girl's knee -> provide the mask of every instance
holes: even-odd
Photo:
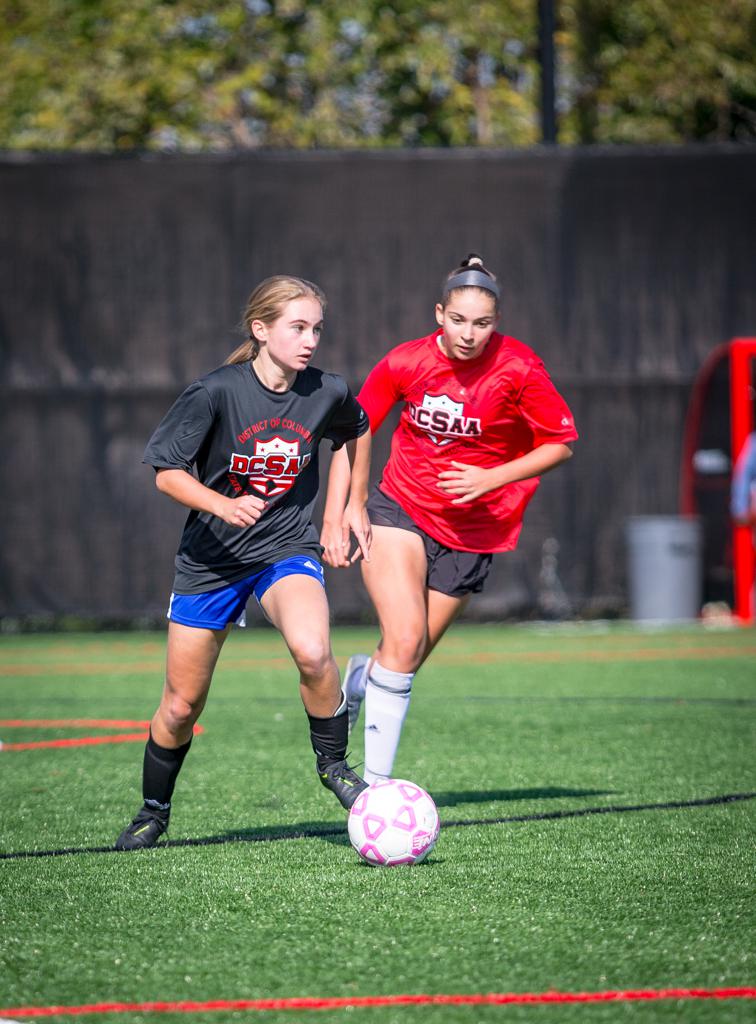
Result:
[[[193,725],[199,717],[205,703],[205,697],[195,701],[189,701],[179,694],[167,689],[161,704],[161,716],[167,728],[171,731],[177,731]]]
[[[425,630],[406,629],[401,631],[395,631],[389,635],[384,634],[381,644],[381,652],[395,664],[399,665],[398,671],[409,672],[415,672],[422,662],[427,643],[427,634]]]
[[[327,675],[335,664],[329,643],[316,637],[302,638],[291,645],[291,653],[302,677],[319,679]]]

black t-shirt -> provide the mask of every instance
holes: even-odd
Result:
[[[331,440],[334,449],[368,431],[368,418],[340,376],[309,367],[298,374],[291,388],[283,393],[270,390],[257,377],[250,362],[220,367],[189,386],[172,406],[149,441],[143,461],[156,468],[195,470],[200,483],[231,498],[251,493],[269,502],[259,521],[249,528],[232,527],[210,513],[190,511],[175,560],[174,593],[190,594],[217,589],[297,553],[319,557],[323,552],[311,516],[318,489],[318,444],[323,439]]]

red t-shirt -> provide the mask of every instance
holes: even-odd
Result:
[[[489,468],[515,459],[545,443],[568,443],[578,438],[570,410],[553,385],[540,358],[528,347],[515,339],[494,332],[482,353],[470,362],[450,358],[438,347],[439,332],[399,345],[382,358],[368,376],[357,398],[369,416],[372,432],[376,431],[396,401],[405,403],[381,481],[381,489],[399,503],[421,529],[450,549],[475,552],[498,552],[514,549],[521,529],[524,510],[538,486],[538,477],[502,486],[469,503],[458,505],[439,487],[438,474],[454,461]]]

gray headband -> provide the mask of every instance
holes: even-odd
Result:
[[[476,287],[491,292],[498,300],[500,292],[498,285],[491,277],[477,269],[471,268],[456,274],[446,282],[445,289],[445,295],[457,288],[464,287]]]

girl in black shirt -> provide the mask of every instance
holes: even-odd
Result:
[[[348,720],[337,667],[330,647],[329,616],[317,533],[310,519],[318,488],[318,444],[327,437],[336,449],[345,444],[353,467],[347,522],[358,543],[353,559],[369,556],[370,526],[365,511],[371,438],[367,418],[342,379],[309,366],[322,332],[325,297],[316,285],[298,278],[277,275],[260,283],[250,296],[243,319],[250,338],[231,355],[225,365],[188,387],[170,410],[147,445],[144,461],[155,468],[157,489],[190,509],[176,558],[176,572],[170,606],[166,674],[162,699],[152,721],[143,764],[143,806],[115,843],[119,851],[154,846],[168,825],[173,789],[209,689],[215,664],[233,622],[243,625],[246,600],[254,593],[267,617],[281,633],[300,673],[300,692],[308,717],[320,780],[348,809],[366,784],[346,763]]]

